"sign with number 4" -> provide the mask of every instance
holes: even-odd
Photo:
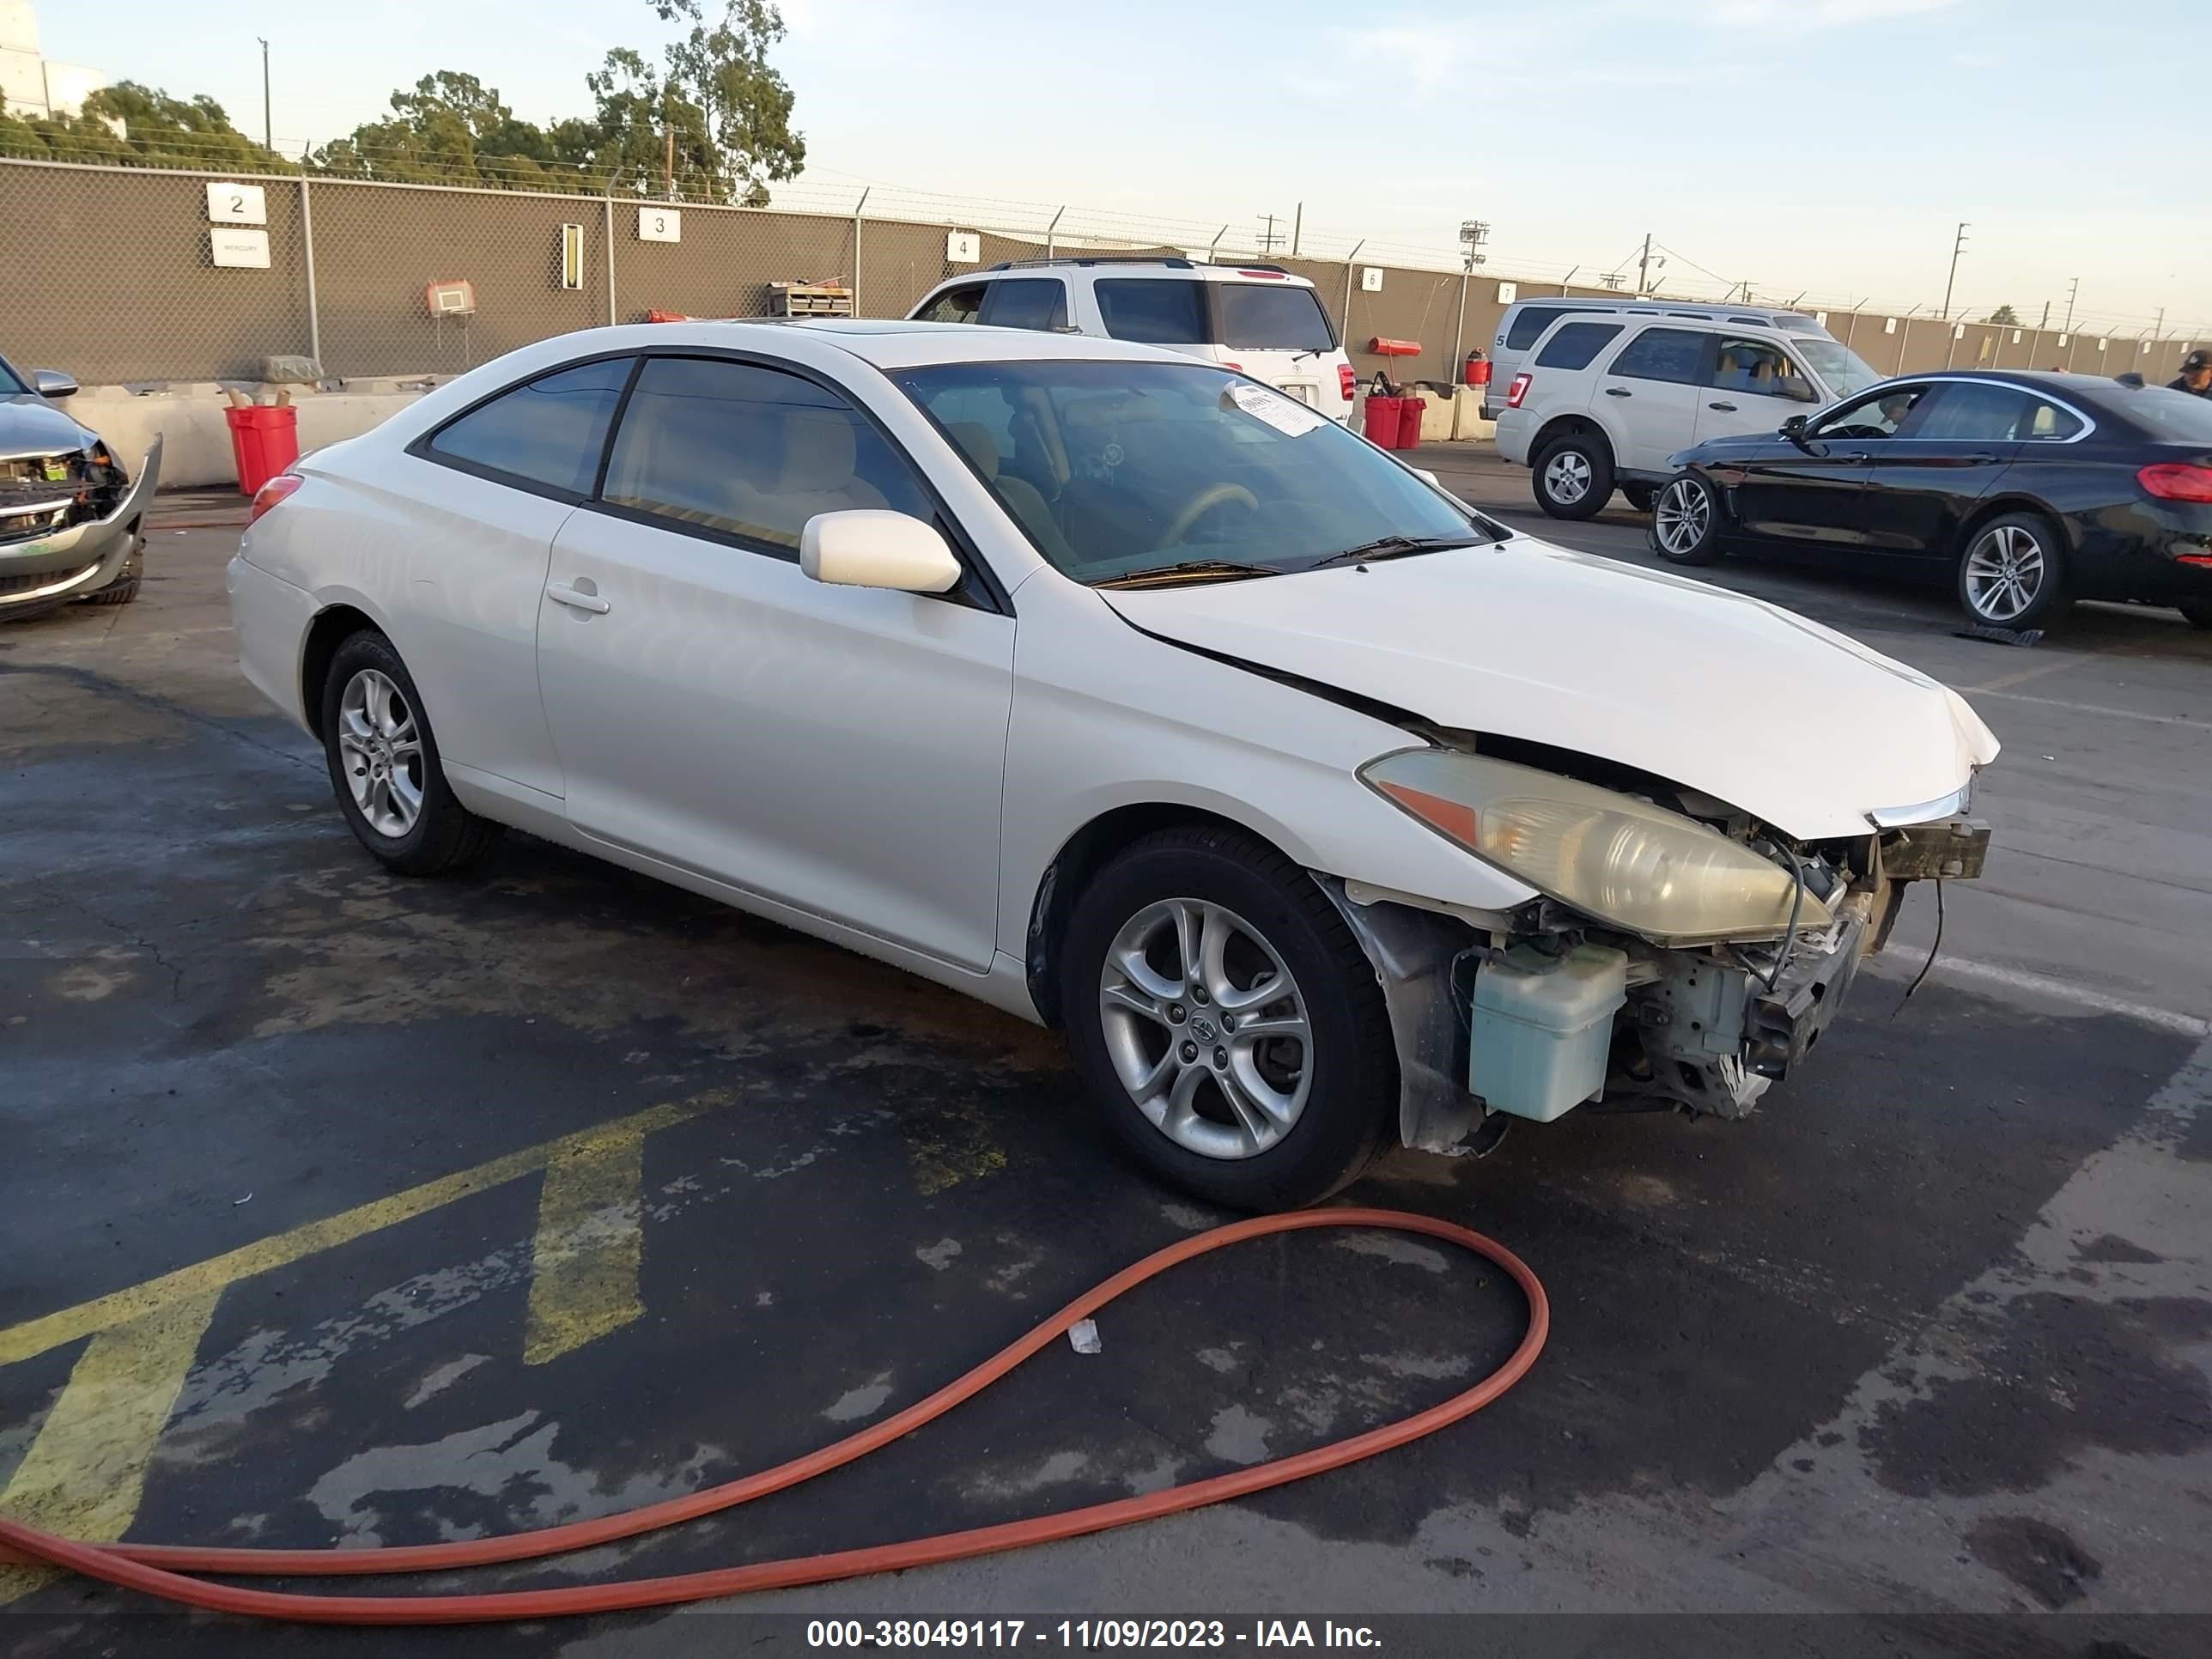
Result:
[[[640,240],[675,243],[681,241],[681,215],[679,210],[666,208],[646,206],[640,208],[637,234]]]
[[[260,226],[267,223],[264,193],[263,186],[222,182],[210,182],[206,185],[207,216],[210,222]]]

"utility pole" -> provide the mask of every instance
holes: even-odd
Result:
[[[2038,333],[2046,331],[2051,308],[2051,302],[2047,299],[2043,305],[2041,319],[2038,327]]]
[[[257,37],[261,48],[264,75],[264,149],[273,150],[272,125],[270,116],[270,88],[269,41],[264,38]]]
[[[1276,239],[1273,228],[1275,222],[1275,216],[1271,213],[1263,216],[1266,228],[1261,239],[1261,251],[1263,256],[1272,253]]]
[[[1640,259],[1637,292],[1639,297],[1649,293],[1649,273],[1650,262],[1652,237],[1648,231],[1644,240]]]
[[[2075,310],[2075,297],[2078,292],[2080,278],[2076,276],[2070,281],[2065,319],[2061,331],[2070,336],[2072,332],[2072,319]]]
[[[1942,314],[1943,319],[1948,320],[1955,279],[1957,264],[1966,242],[1966,232],[1968,228],[1968,222],[1961,222],[1957,227]]]
[[[1296,204],[1291,243],[1291,258],[1297,258],[1300,251],[1302,230],[1303,203]]]

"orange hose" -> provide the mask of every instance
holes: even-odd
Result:
[[[1549,1334],[1548,1299],[1531,1268],[1500,1243],[1454,1224],[1407,1212],[1343,1207],[1255,1218],[1210,1231],[1164,1248],[1116,1273],[953,1382],[883,1422],[777,1467],[691,1494],[616,1515],[502,1537],[426,1546],[346,1549],[281,1549],[89,1544],[69,1540],[0,1516],[0,1558],[38,1560],[173,1601],[221,1612],[323,1624],[401,1626],[521,1620],[655,1607],[919,1567],[1081,1535],[1224,1501],[1346,1466],[1437,1431],[1496,1401],[1530,1370]],[[1521,1287],[1528,1305],[1528,1329],[1510,1358],[1474,1387],[1411,1417],[1325,1446],[1162,1491],[1016,1522],[863,1548],[628,1582],[491,1594],[371,1596],[275,1592],[212,1583],[185,1575],[315,1576],[403,1573],[513,1562],[607,1544],[728,1509],[854,1462],[967,1401],[1124,1292],[1183,1261],[1255,1237],[1326,1227],[1364,1227],[1428,1235],[1496,1261]]]

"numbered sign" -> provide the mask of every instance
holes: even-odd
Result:
[[[261,229],[235,229],[219,227],[210,229],[211,263],[217,267],[267,269],[271,265],[268,232]]]
[[[1517,301],[1517,283],[1511,282],[1501,282],[1498,284],[1496,298],[1500,305],[1510,305]]]
[[[1363,267],[1360,273],[1359,287],[1363,292],[1381,292],[1383,286],[1383,270],[1377,267]]]
[[[679,210],[663,207],[642,206],[639,209],[637,236],[640,240],[674,243],[681,241],[681,215]]]
[[[949,263],[972,264],[980,262],[980,236],[975,233],[956,232],[948,233],[946,258]]]
[[[206,184],[207,216],[211,223],[259,226],[267,224],[264,190],[261,185],[218,182]]]

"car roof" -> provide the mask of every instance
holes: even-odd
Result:
[[[1202,281],[1257,284],[1267,283],[1314,288],[1312,281],[1272,263],[1259,260],[1241,265],[1212,264],[1173,256],[1069,255],[1048,258],[1006,261],[945,280],[933,288],[1030,275],[1087,273],[1095,278]]]
[[[830,318],[793,319],[739,319],[652,325],[649,340],[655,343],[729,347],[753,346],[770,354],[779,350],[779,337],[794,331],[827,338],[851,355],[881,368],[902,368],[944,363],[1036,360],[1066,361],[1151,361],[1191,363],[1191,357],[1152,346],[1102,337],[955,323]]]
[[[1809,314],[1788,308],[1754,305],[1602,296],[1545,296],[1524,301],[1517,300],[1506,308],[1511,310],[1534,307],[1626,312],[1638,314],[1674,314],[1705,320],[1739,317],[1768,319],[1783,316],[1809,318]]]
[[[2041,390],[2062,397],[2098,398],[2125,390],[2110,377],[2054,371],[2016,370],[1967,367],[1893,374],[1880,384],[1919,384],[1933,380],[1973,381],[2005,385],[2028,390]]]

